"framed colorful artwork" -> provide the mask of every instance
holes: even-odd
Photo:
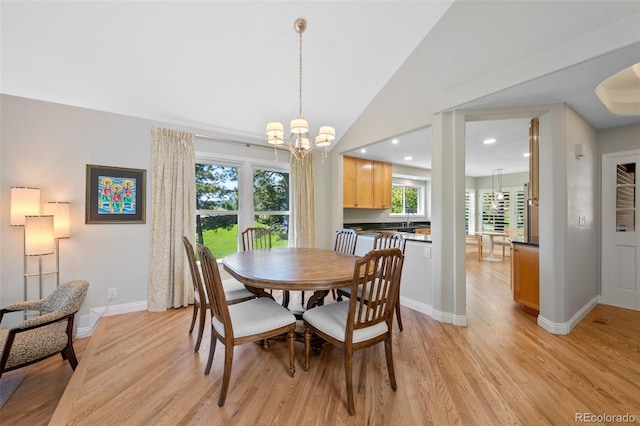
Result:
[[[92,224],[138,224],[146,222],[145,203],[146,170],[94,165],[86,165],[86,207],[85,224]]]

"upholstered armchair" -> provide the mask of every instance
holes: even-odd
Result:
[[[41,315],[26,319],[13,328],[0,330],[0,378],[4,372],[16,369],[39,361],[59,353],[66,359],[75,371],[77,360],[72,344],[75,335],[74,322],[74,315],[81,307],[87,294],[88,282],[81,280],[67,282],[60,286],[50,295],[44,299],[14,303],[0,310],[0,323],[6,313],[30,311],[40,311]]]

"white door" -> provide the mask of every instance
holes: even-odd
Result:
[[[640,150],[603,155],[602,178],[602,303],[636,310],[640,310],[640,196],[637,170],[640,160]]]

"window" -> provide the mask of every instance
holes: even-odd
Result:
[[[254,168],[253,175],[253,204],[254,226],[260,227],[267,227],[272,230],[272,247],[286,247],[288,243],[289,203],[289,172],[269,170]]]
[[[197,163],[196,168],[196,241],[208,247],[216,258],[222,258],[226,255],[236,252],[238,239],[239,173],[238,167],[228,166],[217,164],[207,164]]]
[[[475,203],[475,191],[465,191],[465,232],[467,235],[475,233],[475,210],[476,212]]]
[[[630,163],[626,164],[617,164],[616,171],[616,232],[635,232],[635,213],[636,191],[636,163]]]
[[[480,191],[482,214],[482,219],[481,228],[483,232],[503,232],[509,234],[523,235],[525,218],[525,195],[523,189],[507,188],[503,190],[503,198],[499,199],[489,190]]]
[[[289,170],[277,170],[277,167],[267,167],[254,165],[248,162],[205,161],[200,159],[196,165],[196,241],[208,247],[217,259],[221,259],[230,254],[235,253],[241,248],[241,232],[248,227],[261,226],[270,228],[273,232],[272,243],[274,247],[288,246],[289,202]],[[242,178],[250,175],[249,179]]]
[[[482,232],[509,232],[509,224],[510,220],[509,209],[509,205],[510,193],[505,191],[500,199],[496,194],[490,191],[482,193]]]
[[[407,214],[412,213],[421,215],[424,214],[423,188],[416,186],[394,184],[392,188],[392,203],[391,214]]]

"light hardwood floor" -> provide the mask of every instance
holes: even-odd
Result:
[[[266,352],[260,345],[248,344],[236,348],[230,387],[224,408],[216,405],[221,383],[223,346],[219,343],[210,376],[203,375],[209,344],[208,328],[199,353],[193,353],[195,337],[187,334],[192,309],[171,310],[165,313],[142,312],[103,318],[92,338],[78,340],[75,346],[81,362],[72,381],[69,365],[58,356],[33,366],[26,379],[0,411],[1,425],[47,425],[68,382],[71,392],[82,386],[73,402],[72,415],[68,423],[85,425],[104,424],[153,425],[157,424],[284,425],[386,424],[403,425],[573,424],[577,413],[633,415],[640,424],[640,312],[599,305],[567,336],[553,336],[536,325],[536,318],[521,311],[511,300],[508,262],[478,262],[475,253],[467,254],[467,298],[468,328],[440,323],[410,309],[402,308],[404,331],[394,333],[394,358],[398,389],[395,393],[389,387],[382,344],[354,355],[355,417],[349,416],[346,409],[343,357],[338,349],[328,345],[312,359],[309,373],[302,370],[303,344],[297,343],[297,369],[294,379],[287,376],[287,353],[285,341],[274,341]]]

